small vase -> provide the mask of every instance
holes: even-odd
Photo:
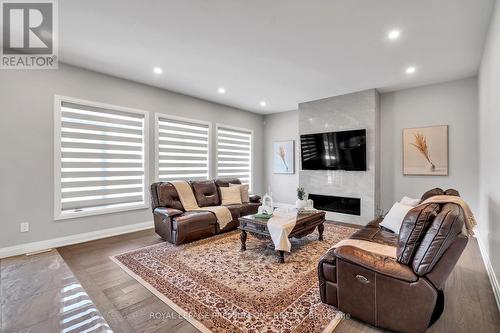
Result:
[[[435,170],[435,166],[432,162],[428,162],[426,166],[426,170],[429,172],[434,172]]]
[[[308,206],[308,202],[305,200],[297,199],[295,205],[296,203],[296,208],[299,209],[306,208]]]

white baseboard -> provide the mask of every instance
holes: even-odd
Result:
[[[475,231],[481,255],[482,256],[493,291],[495,298],[498,310],[500,311],[500,287],[499,282],[494,271],[488,254],[480,236],[476,229]]]
[[[80,243],[114,236],[149,229],[154,227],[152,220],[145,222],[100,230],[62,237],[55,238],[47,240],[17,245],[9,247],[0,248],[0,258],[4,258],[28,253],[38,251]]]

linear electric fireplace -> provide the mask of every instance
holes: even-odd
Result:
[[[314,208],[321,210],[360,216],[361,214],[361,199],[357,198],[344,197],[321,195],[313,194],[309,194],[309,199],[312,199],[314,203]]]

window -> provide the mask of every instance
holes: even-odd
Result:
[[[253,134],[252,130],[235,128],[222,125],[217,125],[217,168],[217,177],[231,177],[238,178],[244,184],[249,184],[250,189],[252,186],[252,178],[251,174],[252,158],[252,144]]]
[[[148,114],[142,111],[56,96],[55,101],[55,202],[54,207],[55,219],[60,219],[128,210],[148,207],[146,187],[148,180]]]
[[[157,179],[161,181],[184,180],[206,180],[210,178],[210,130],[211,128],[210,123],[165,115],[157,114],[156,129],[157,127],[157,142],[156,146],[157,152]]]

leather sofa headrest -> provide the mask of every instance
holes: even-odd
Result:
[[[215,206],[220,205],[221,200],[220,199],[219,193],[214,181],[210,180],[204,181],[190,181],[196,199],[199,206],[200,207]]]
[[[438,215],[433,219],[432,223],[425,234],[414,256],[412,264],[414,272],[419,275],[424,275],[430,272],[439,260],[448,247],[456,240],[459,235],[462,235],[462,230],[464,223],[464,216],[460,206],[452,203],[443,204]]]
[[[182,203],[181,203],[177,192],[174,186],[167,182],[160,182],[152,184],[151,189],[151,196],[153,197],[153,201],[157,206],[152,208],[161,207],[165,207],[172,208],[180,210],[184,210]]]
[[[229,187],[229,184],[241,184],[241,182],[239,179],[235,178],[217,178],[219,179],[215,179],[215,183],[217,186],[218,187]]]
[[[428,204],[418,206],[410,210],[405,217],[401,226],[398,237],[397,252],[397,261],[408,266],[410,264],[423,238],[433,221],[440,211],[442,207],[438,204],[430,203]]]
[[[456,196],[460,197],[460,193],[457,190],[453,189],[448,189],[445,191],[445,195]]]
[[[457,190],[453,189],[447,189],[445,192],[443,189],[439,188],[436,188],[429,190],[424,193],[421,198],[422,201],[424,201],[433,196],[442,195],[460,196],[459,192]]]
[[[445,193],[441,188],[435,188],[430,190],[429,190],[424,193],[421,198],[422,201],[424,201],[433,196],[442,195],[446,194]]]

